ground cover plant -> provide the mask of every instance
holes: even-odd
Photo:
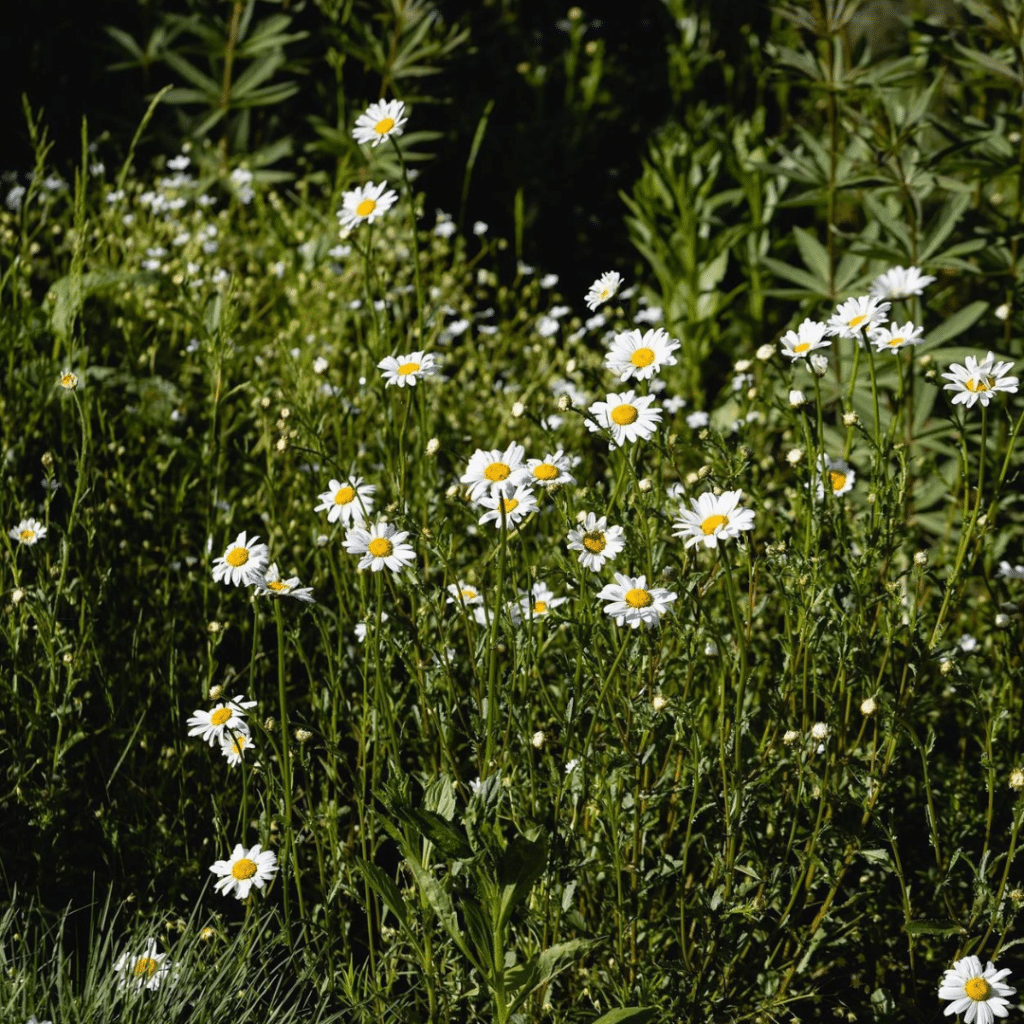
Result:
[[[521,203],[512,237],[438,209],[417,187],[412,146],[430,142],[429,109],[385,81],[380,96],[357,98],[332,168],[289,177],[198,122],[178,149],[148,164],[129,145],[115,163],[84,127],[76,167],[52,167],[45,124],[27,108],[37,166],[8,183],[0,228],[3,484],[0,746],[4,761],[0,1010],[3,1021],[357,1021],[938,1020],[944,1013],[982,1022],[1013,1013],[1024,889],[1018,853],[1023,814],[1021,655],[1022,219],[1024,208],[1024,4],[965,2],[945,13],[914,9],[883,46],[867,37],[864,7],[841,0],[777,7],[763,36],[750,31],[754,107],[699,87],[717,68],[714,23],[699,7],[673,0],[665,60],[680,111],[649,139],[621,205],[633,249],[571,293],[560,282],[580,269],[523,263]],[[574,7],[561,31],[578,58],[601,28]],[[138,133],[162,113],[156,95]]]

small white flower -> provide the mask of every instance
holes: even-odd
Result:
[[[879,326],[890,306],[889,302],[884,302],[876,296],[867,295],[849,299],[839,305],[835,314],[830,317],[827,327],[828,334],[845,338],[862,338]]]
[[[363,621],[357,622],[354,628],[354,632],[357,642],[361,643],[365,642],[369,627],[375,628],[376,622],[375,618],[368,621]],[[381,616],[381,625],[389,619],[388,613],[382,611]]]
[[[1017,991],[1002,980],[1010,974],[1009,968],[997,971],[991,960],[983,970],[979,957],[969,956],[955,962],[952,968],[946,971],[938,992],[938,998],[951,1001],[944,1011],[945,1016],[964,1014],[966,1024],[993,1024],[994,1016],[1007,1017],[1008,997]]]
[[[871,286],[870,291],[871,295],[876,297],[897,300],[921,294],[924,288],[936,280],[934,276],[922,275],[919,269],[914,266],[907,268],[898,266],[884,272],[876,277]]]
[[[523,616],[527,618],[540,618],[545,616],[553,609],[558,607],[568,600],[564,597],[556,597],[548,585],[541,581],[537,581],[530,590],[521,596],[519,603]]]
[[[210,712],[197,710],[187,721],[189,728],[188,736],[198,736],[212,746],[216,743],[223,743],[226,737],[233,733],[249,733],[249,727],[245,719],[248,709],[256,706],[257,701],[246,701],[242,695],[238,695],[232,700],[225,703],[218,703]]]
[[[387,139],[400,136],[407,121],[404,102],[396,100],[388,101],[382,100],[371,104],[364,113],[357,118],[352,134],[359,144],[370,143],[375,148]]]
[[[268,561],[268,548],[266,544],[258,543],[258,535],[248,539],[244,530],[226,550],[224,555],[214,561],[212,569],[213,580],[237,586],[248,586],[256,582],[264,572]]]
[[[470,607],[483,604],[483,597],[476,587],[461,581],[447,586],[448,595],[447,604],[457,604],[461,606]]]
[[[585,298],[586,304],[591,311],[596,310],[598,306],[614,297],[623,280],[621,276],[613,270],[602,274],[600,278],[592,284]]]
[[[806,404],[807,400],[806,396],[802,390],[791,390],[789,393],[789,404],[794,408],[799,408]]]
[[[508,482],[515,482],[517,471],[522,465],[525,453],[523,446],[514,442],[503,452],[497,449],[489,450],[477,449],[470,460],[465,474],[460,478],[460,482],[469,485],[469,497],[474,501],[487,492],[499,489]]]
[[[828,372],[828,360],[826,356],[819,354],[811,354],[809,361],[811,371],[818,377],[822,377]]]
[[[971,356],[966,356],[965,364],[951,363],[948,372],[940,375],[951,382],[943,386],[945,390],[954,391],[952,400],[953,404],[963,404],[970,409],[978,401],[984,406],[988,405],[994,393],[1001,391],[1009,393],[1016,393],[1018,389],[1018,378],[1006,376],[1007,371],[1014,367],[1012,362],[997,362],[993,353],[989,352],[984,360],[980,361]]]
[[[31,546],[46,535],[47,527],[41,522],[33,518],[23,519],[23,520],[9,531],[8,536],[22,545]]]
[[[349,230],[364,222],[371,223],[387,212],[398,198],[397,193],[392,190],[387,191],[387,181],[379,184],[368,183],[344,194],[342,208],[337,213],[342,230]]]
[[[166,963],[167,953],[158,953],[155,940],[149,940],[141,953],[124,953],[113,967],[114,971],[122,975],[118,982],[118,986],[121,990],[130,989],[140,990],[144,988],[150,990],[157,989],[174,965]]]
[[[362,570],[368,568],[375,572],[382,571],[385,567],[396,573],[415,561],[415,552],[411,545],[405,542],[409,535],[408,531],[399,532],[392,524],[382,520],[368,529],[353,527],[349,529],[344,540],[344,546],[350,554],[362,555],[357,567]]]
[[[831,342],[827,337],[829,332],[827,325],[810,319],[805,319],[796,330],[790,330],[780,338],[781,352],[793,361],[802,357],[809,357],[814,350],[830,346]]]
[[[233,889],[236,899],[243,900],[248,896],[253,885],[261,890],[278,870],[277,859],[273,851],[264,851],[259,843],[247,851],[242,844],[236,844],[228,860],[217,861],[210,867],[210,871],[220,876],[213,888],[227,896]]]
[[[817,485],[817,497],[820,501],[824,496],[826,485],[833,497],[840,497],[848,493],[852,488],[856,480],[856,475],[853,469],[843,460],[839,458],[832,458],[823,453],[818,460],[818,468],[821,475]]]
[[[223,737],[221,741],[221,751],[230,766],[234,767],[238,765],[244,760],[244,756],[254,750],[253,740],[249,732],[235,731]]]
[[[501,529],[503,517],[507,528],[515,527],[526,517],[537,510],[537,503],[533,492],[528,486],[520,484],[508,484],[486,492],[476,500],[479,505],[488,510],[478,521],[480,526],[493,521],[496,528]]]
[[[742,494],[740,490],[724,491],[719,497],[708,491],[695,499],[690,499],[692,509],[682,509],[674,525],[674,536],[687,539],[686,549],[702,542],[707,548],[716,548],[720,541],[739,538],[741,532],[753,529],[755,512],[738,505]]]
[[[661,327],[643,332],[638,329],[620,333],[615,336],[605,360],[608,369],[623,382],[631,378],[639,380],[651,379],[664,366],[676,365],[677,361],[672,353],[680,348],[680,343],[674,339]]]
[[[688,426],[692,429],[701,429],[707,426],[709,422],[709,414],[705,411],[694,411],[686,416],[685,420]]]
[[[587,428],[592,432],[607,430],[613,435],[608,447],[620,447],[627,443],[634,443],[640,439],[650,439],[662,417],[661,409],[651,406],[655,400],[653,395],[637,396],[632,390],[619,394],[609,393],[604,402],[599,401],[592,404],[588,410],[592,418],[586,420]]]
[[[887,327],[881,327],[875,328],[868,333],[871,342],[879,352],[896,351],[908,345],[918,345],[927,340],[922,337],[923,327],[915,326],[911,321],[901,325],[893,322]]]
[[[401,387],[415,385],[420,377],[435,375],[438,371],[433,354],[417,351],[409,354],[397,357],[387,356],[377,364],[382,373],[386,386],[395,385]]]
[[[575,478],[570,471],[574,461],[560,449],[553,454],[548,454],[542,459],[529,459],[515,471],[511,480],[515,483],[527,483],[534,486],[550,487],[575,483]]]
[[[606,561],[613,559],[623,550],[625,543],[622,526],[608,526],[606,517],[597,517],[590,511],[582,520],[578,529],[571,530],[568,535],[568,549],[580,552],[579,561],[584,567],[596,572],[601,570]]]
[[[559,276],[553,273],[543,275],[539,282],[541,287],[545,289],[549,289],[554,287],[558,284]]]
[[[306,603],[315,603],[312,593],[312,588],[303,588],[298,577],[282,580],[280,577],[277,565],[273,563],[268,568],[262,578],[255,582],[257,596],[288,596]]]
[[[998,570],[996,574],[998,578],[1003,578],[1024,579],[1024,565],[1013,566],[1009,561],[1003,560],[999,564]]]
[[[373,497],[377,486],[370,484],[365,484],[362,477],[353,476],[343,482],[332,478],[329,483],[329,490],[318,495],[321,504],[315,507],[314,512],[327,511],[329,524],[341,520],[350,525],[362,525],[373,510]]]
[[[634,578],[615,572],[615,583],[606,585],[596,596],[600,600],[608,602],[603,610],[621,626],[628,623],[634,630],[642,624],[649,628],[657,626],[662,615],[666,614],[670,604],[678,598],[676,594],[664,588],[648,588],[645,574]]]

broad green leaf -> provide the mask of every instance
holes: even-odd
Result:
[[[967,933],[965,928],[951,921],[935,920],[921,920],[906,923],[904,927],[906,933],[912,935],[939,935],[944,936]]]
[[[205,74],[172,50],[168,50],[164,53],[163,58],[169,67],[195,86],[214,102],[219,99],[221,91],[221,85]]]
[[[593,1024],[647,1024],[658,1014],[655,1007],[624,1007],[607,1012],[590,1023]]]
[[[931,225],[927,228],[924,241],[918,257],[918,264],[922,264],[934,254],[954,229],[965,211],[972,201],[972,195],[968,193],[960,193],[949,198],[935,217]]]
[[[807,231],[799,227],[794,227],[794,233],[801,256],[806,266],[817,278],[820,282],[820,289],[824,292],[828,292],[829,270],[829,258],[827,249],[821,242]]]
[[[527,897],[533,885],[543,872],[547,857],[547,847],[543,840],[532,841],[518,835],[504,850],[498,864],[497,878],[499,890],[497,896],[498,905],[493,912],[499,928],[504,928],[515,906]]]
[[[379,896],[390,911],[403,926],[408,926],[407,908],[397,885],[392,878],[376,865],[355,857],[355,865],[367,882],[372,890]]]
[[[927,350],[943,344],[959,336],[969,329],[978,321],[988,308],[988,303],[982,300],[977,300],[950,316],[942,323],[925,334]],[[985,347],[983,341],[977,348]]]

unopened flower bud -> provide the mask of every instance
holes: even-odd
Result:
[[[807,398],[803,391],[795,389],[789,392],[789,403],[794,408],[799,408],[807,403]]]
[[[815,354],[810,356],[809,360],[811,370],[817,377],[823,377],[828,371],[828,359],[824,356]]]
[[[928,552],[925,550],[919,550],[914,555],[914,564],[919,568],[923,568],[927,566],[928,562]]]
[[[869,697],[862,702],[860,706],[861,713],[866,716],[874,714],[877,709],[877,703],[874,697]]]
[[[765,344],[758,348],[755,354],[759,360],[764,361],[771,359],[774,354],[775,350],[773,346],[769,344]]]
[[[519,401],[517,401],[512,404],[511,413],[512,417],[517,419],[522,417],[525,412],[525,407],[523,403]]]
[[[859,415],[854,411],[848,411],[843,414],[843,424],[848,427],[857,425],[859,422]]]
[[[571,406],[571,400],[568,394],[564,394],[559,397],[557,404],[560,411],[567,411]]]
[[[437,454],[440,448],[440,442],[438,438],[433,437],[428,440],[425,451],[427,456],[431,457]]]
[[[649,493],[652,489],[652,481],[648,478],[642,478],[638,483],[639,490],[643,493]]]

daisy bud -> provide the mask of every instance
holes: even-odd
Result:
[[[807,403],[807,398],[803,391],[795,389],[789,392],[789,402],[792,408],[799,408]]]
[[[691,486],[699,481],[700,477],[696,472],[691,471],[686,475],[685,480],[686,484]]]
[[[11,601],[12,605],[17,605],[24,599],[25,593],[21,588],[16,588],[11,595]]]
[[[795,730],[787,730],[783,737],[783,743],[787,745],[791,745],[799,739],[799,732]]]
[[[704,464],[706,465],[702,466],[698,472],[698,478],[702,480],[707,478],[713,471],[710,465]]]
[[[809,360],[811,370],[816,376],[821,377],[827,373],[828,369],[828,361],[826,357],[821,355],[812,355]]]
[[[41,456],[41,461],[42,465],[46,468],[52,467],[53,463],[53,455],[48,451]]]
[[[566,362],[565,369],[566,374],[572,374],[577,369],[577,364],[575,359],[571,359]]]
[[[326,546],[329,541],[329,537],[325,534],[319,534],[315,539],[315,544],[318,548],[322,548]]]
[[[523,403],[519,401],[515,401],[512,406],[511,413],[512,417],[517,419],[522,417],[525,411],[525,407]]]
[[[265,396],[261,399],[260,404],[261,408],[266,409],[270,407],[271,403],[271,399]]]
[[[1009,777],[1009,785],[1012,790],[1019,791],[1024,788],[1024,769],[1017,767],[1012,770]]]
[[[313,372],[316,374],[323,374],[328,369],[329,363],[324,357],[317,357],[314,361],[312,365]]]
[[[747,399],[752,401],[756,398],[758,394],[758,390],[756,386],[755,387],[751,387],[747,390],[746,395]]]
[[[578,6],[571,6],[567,13],[568,19],[571,21],[576,21],[583,17],[583,10]]]
[[[643,478],[638,483],[639,490],[643,493],[649,493],[652,488],[652,481],[648,478]]]
[[[752,365],[750,360],[744,360],[746,359],[737,361],[734,367],[734,371],[737,373],[745,373],[750,367]]]
[[[1009,894],[1010,898],[1017,907],[1020,907],[1024,902],[1024,890],[1015,887]]]
[[[874,505],[877,499],[875,493],[869,493],[866,500],[869,505]]]
[[[1010,309],[1008,304],[1004,303],[996,308],[995,315],[1000,320],[1004,321],[1009,317]]]
[[[705,643],[704,653],[706,657],[716,657],[718,654],[718,645],[712,640],[710,640]]]
[[[276,443],[276,450],[279,452],[283,452],[287,449],[288,441],[286,437],[281,436]]]
[[[798,448],[792,448],[787,454],[786,458],[788,463],[795,466],[795,465],[799,464],[803,457],[804,453],[802,449]]]
[[[954,666],[952,661],[947,659],[941,662],[939,667],[941,675],[949,675],[952,671]]]
[[[854,411],[849,411],[844,413],[843,418],[843,422],[845,426],[855,426],[859,421],[859,415]]]
[[[656,694],[652,700],[652,705],[655,711],[660,711],[665,708],[668,702],[666,698],[660,694]]]
[[[213,939],[216,934],[215,929],[211,926],[205,926],[200,933],[200,939],[205,942]]]
[[[297,728],[294,733],[296,740],[300,743],[304,743],[312,738],[312,732],[302,728]]]
[[[1010,621],[1009,616],[1003,613],[998,613],[995,617],[994,622],[996,627],[1002,629],[1008,628]]]
[[[431,457],[437,454],[440,448],[439,438],[433,437],[428,440],[426,447],[426,454]]]
[[[210,688],[209,699],[214,701],[218,700],[223,692],[223,687],[220,685],[215,685]]]
[[[277,724],[276,720],[272,717],[268,717],[264,722],[264,729],[269,733],[275,732]]]
[[[924,550],[920,550],[914,554],[914,562],[915,566],[922,568],[926,567],[928,563],[928,552]]]
[[[755,354],[758,359],[762,361],[768,361],[773,355],[775,350],[773,346],[766,343],[758,348]]]
[[[918,363],[919,367],[925,368],[931,365],[933,361],[933,357],[930,353],[926,353],[919,358]]]
[[[861,713],[866,716],[874,714],[877,709],[877,703],[874,697],[869,697],[862,702],[860,706]]]
[[[216,634],[221,631],[222,625],[217,621],[212,621],[208,623],[208,632],[212,634]]]
[[[545,733],[541,730],[537,730],[533,735],[531,740],[532,744],[535,748],[540,749],[543,747],[545,740]]]
[[[827,739],[830,733],[830,728],[826,723],[818,722],[811,727],[811,736],[816,740],[821,741]]]
[[[567,411],[571,406],[571,400],[568,394],[564,394],[559,397],[557,405],[560,411]]]
[[[457,485],[452,485],[445,491],[447,499],[454,499],[458,495],[459,489]]]

